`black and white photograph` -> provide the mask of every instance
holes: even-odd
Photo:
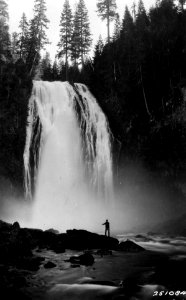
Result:
[[[2,300],[153,300],[186,300],[186,13],[186,0],[0,0],[0,292]]]

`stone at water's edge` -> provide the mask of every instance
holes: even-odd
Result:
[[[78,264],[88,266],[92,265],[94,262],[94,258],[92,254],[88,253],[84,253],[84,254],[78,256],[74,256],[70,257],[70,260],[69,261],[73,264],[77,265]]]
[[[44,269],[45,267],[47,269],[56,267],[56,264],[50,261],[48,262],[44,265]]]
[[[117,239],[94,233],[89,232],[85,230],[67,230],[67,232],[63,234],[58,234],[49,231],[45,231],[38,229],[20,228],[18,221],[12,225],[2,221],[0,221],[0,263],[4,263],[8,265],[16,265],[21,268],[22,267],[30,269],[33,261],[34,269],[38,269],[41,262],[38,258],[36,260],[31,250],[38,249],[44,249],[52,250],[57,253],[61,253],[65,252],[65,249],[79,250],[96,249],[112,249],[117,250],[119,243]]]
[[[78,230],[74,229],[72,230],[67,230],[66,234],[63,234],[62,237],[66,246],[66,248],[71,249],[77,250],[92,249],[111,249],[116,250],[118,246],[119,242],[117,239],[94,233],[89,232],[85,230]]]
[[[107,250],[116,250],[128,252],[138,252],[146,250],[140,246],[129,240],[119,243],[117,239],[94,233],[89,232],[85,230],[67,230],[67,232],[62,234],[57,234],[53,232],[47,231],[43,231],[39,229],[20,228],[19,223],[10,224],[0,221],[0,262],[6,262],[9,264],[13,264],[17,261],[21,260],[22,257],[29,257],[29,258],[33,257],[32,250],[37,248],[40,249],[44,249],[52,250],[57,253],[61,253],[65,252],[65,249],[80,250],[94,249]]]
[[[132,241],[128,240],[123,242],[122,242],[118,245],[118,249],[119,251],[130,252],[140,252],[145,251],[145,249]]]
[[[101,256],[102,257],[106,255],[112,255],[112,251],[107,249],[100,249],[98,250],[97,250],[96,254]]]

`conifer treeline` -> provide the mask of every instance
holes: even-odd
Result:
[[[91,59],[88,56],[92,42],[89,20],[88,11],[85,4],[84,0],[79,0],[75,10],[74,17],[69,3],[69,0],[65,0],[62,13],[61,12],[60,29],[60,41],[58,45],[59,49],[57,56],[58,59],[63,58],[59,61],[55,61],[53,67],[52,65],[49,53],[46,53],[40,64],[41,75],[43,79],[50,80],[68,80],[73,81],[78,79],[81,72],[80,71],[79,66],[84,67],[86,62]],[[98,16],[100,16],[102,20],[106,20],[107,24],[107,41],[109,44],[111,39],[110,32],[110,25],[111,21],[115,20],[114,38],[118,37],[118,33],[120,30],[120,22],[119,15],[116,11],[116,0],[97,0],[97,12]]]
[[[108,44],[104,45],[100,39],[96,46],[93,60],[87,64],[81,74],[81,79],[90,87],[109,119],[114,136],[118,138],[122,145],[122,151],[124,157],[139,158],[150,168],[159,172],[165,176],[180,176],[181,171],[186,172],[186,120],[185,116],[186,110],[182,89],[186,84],[186,16],[185,1],[159,0],[147,13],[142,0],[140,0],[132,15],[126,6],[119,35]]]
[[[43,65],[51,68],[50,54],[46,53],[44,59],[41,63],[41,50],[44,50],[46,45],[50,43],[47,38],[46,33],[49,21],[46,15],[46,0],[35,0],[34,9],[33,8],[34,16],[29,22],[24,12],[19,23],[19,32],[13,32],[10,39],[7,25],[7,36],[9,44],[9,51],[11,58],[15,61],[22,58],[28,70],[32,76],[39,72],[51,73],[50,70],[40,69]],[[87,55],[89,53],[92,41],[90,30],[88,11],[85,4],[84,0],[79,0],[76,7],[74,14],[73,14],[68,0],[65,0],[64,3],[61,15],[59,27],[60,39],[58,45],[58,52],[55,57],[60,60],[62,65],[64,65],[66,70],[66,81],[68,78],[69,60],[70,58],[70,66],[72,63],[76,69],[80,64],[83,65]],[[5,5],[7,10],[7,5],[5,0],[1,0]],[[55,72],[56,61],[54,64],[54,76]]]
[[[43,61],[41,59],[41,52],[49,42],[47,36],[47,32],[49,21],[47,17],[47,13],[46,0],[34,0],[33,15],[33,19],[29,20],[23,12],[19,25],[19,30],[10,36],[8,22],[8,6],[6,0],[0,0],[0,149],[0,175],[9,178],[12,182],[23,183],[23,153],[25,141],[28,100],[31,92],[32,82],[32,78],[41,78],[41,70],[44,77],[47,72],[49,57],[48,53]],[[83,65],[85,57],[89,52],[91,43],[91,37],[88,16],[88,12],[84,0],[79,0],[73,17],[67,0],[65,1],[63,10],[61,15],[60,28],[59,27],[60,35],[58,58],[66,56],[66,65],[65,63],[66,72],[65,79],[67,79],[68,73],[68,61],[69,55],[74,65],[74,67],[78,69],[79,62]],[[52,67],[52,75],[53,79],[59,79],[58,65],[56,60]],[[64,60],[62,60],[62,65],[64,64]],[[43,65],[43,70],[40,69]]]
[[[47,19],[46,12],[46,5],[45,0],[35,0],[34,4],[33,13],[33,18],[28,21],[25,13],[23,13],[19,24],[19,32],[13,32],[11,38],[9,35],[9,52],[10,54],[9,61],[16,62],[20,59],[26,65],[27,70],[33,77],[35,73],[35,68],[37,67],[40,60],[40,54],[41,50],[45,48],[45,47],[49,42],[46,35],[46,31],[48,27],[49,20]],[[8,58],[5,56],[5,60]],[[4,0],[0,1],[5,2]]]
[[[23,24],[21,24],[23,33],[20,36],[20,52],[18,57],[17,46],[18,34],[14,33],[11,40],[9,32],[8,19],[8,7],[6,1],[0,0],[0,150],[0,190],[8,188],[13,192],[13,186],[18,185],[21,187],[23,180],[23,152],[25,141],[25,129],[26,125],[28,101],[31,91],[32,84],[29,67],[26,63],[26,50],[27,50],[24,38],[24,34],[26,29],[25,20],[23,20]],[[8,181],[8,186],[5,186],[4,182]]]
[[[186,84],[186,18],[185,1],[159,0],[147,13],[142,0],[140,0],[137,7],[133,4],[131,13],[127,6],[121,24],[116,8],[117,0],[97,0],[97,14],[106,22],[108,37],[106,43],[100,38],[95,48],[93,59],[88,58],[91,42],[91,35],[87,9],[84,0],[79,0],[73,15],[68,0],[64,0],[59,25],[60,36],[56,61],[52,65],[49,52],[41,60],[41,52],[49,42],[46,35],[49,22],[47,18],[46,0],[35,0],[33,19],[27,20],[25,13],[21,18],[18,33],[14,32],[10,38],[8,23],[8,8],[5,0],[0,0],[0,132],[0,171],[15,179],[22,177],[22,156],[25,138],[25,130],[27,111],[27,102],[32,84],[31,79],[36,75],[45,80],[66,80],[86,83],[90,88],[108,117],[112,131],[122,145],[121,153],[126,157],[139,157],[152,168],[157,169],[163,174],[179,175],[181,170],[185,172],[186,158],[186,127],[185,116],[186,110],[183,98],[182,89]],[[111,20],[115,20],[114,34],[110,34],[110,24]]]
[[[60,27],[60,41],[58,45],[59,49],[58,54],[58,58],[65,56],[66,80],[68,79],[68,74],[69,58],[70,56],[71,60],[75,67],[77,67],[78,63],[84,64],[84,59],[85,55],[87,55],[90,50],[91,42],[92,42],[89,23],[88,12],[87,8],[86,8],[84,0],[79,0],[75,12],[74,17],[69,3],[69,0],[65,0],[63,10],[61,14]]]
[[[140,159],[149,168],[166,178],[177,178],[186,173],[186,117],[186,107],[183,95],[183,89],[186,84],[186,16],[185,1],[159,0],[147,13],[142,0],[139,0],[137,8],[134,4],[131,11],[126,7],[121,25],[115,10],[115,29],[112,37],[108,28],[108,38],[106,45],[100,37],[95,49],[93,59],[87,60],[81,70],[69,66],[69,80],[84,82],[89,86],[108,117],[114,136],[120,141],[122,156],[129,159]],[[63,64],[55,74],[57,80],[65,80],[65,70]],[[102,19],[106,18],[108,12],[105,8]],[[107,23],[108,27],[111,17]],[[107,1],[98,1],[103,3]]]

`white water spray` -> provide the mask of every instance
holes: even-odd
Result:
[[[29,108],[26,143],[24,154],[25,178],[25,188],[26,198],[31,200],[34,199],[33,206],[32,226],[37,226],[45,228],[53,227],[60,229],[76,227],[90,228],[90,223],[97,219],[108,217],[108,208],[113,201],[113,189],[112,166],[110,135],[107,121],[104,114],[94,98],[85,85],[77,84],[73,87],[68,82],[52,82],[34,81],[33,91],[29,103]]]

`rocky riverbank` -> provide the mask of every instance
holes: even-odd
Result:
[[[53,230],[43,231],[39,229],[20,228],[19,223],[10,224],[0,221],[0,283],[1,289],[4,299],[15,299],[13,298],[34,300],[57,299],[69,300],[76,299],[134,299],[152,299],[155,291],[175,289],[184,290],[184,280],[181,276],[180,269],[184,270],[186,264],[185,260],[176,260],[164,253],[149,251],[146,250],[139,245],[130,240],[126,240],[120,243],[117,239],[100,235],[83,230],[69,230],[65,233],[60,234]]]
[[[143,248],[130,241],[120,243],[117,239],[89,232],[85,230],[69,230],[65,233],[56,233],[55,230],[48,230],[44,231],[40,229],[21,228],[18,222],[11,224],[1,221],[0,222],[0,263],[2,263],[24,269],[34,271],[38,270],[40,264],[44,258],[38,258],[33,255],[33,250],[36,249],[39,253],[43,249],[51,250],[57,253],[64,253],[66,249],[86,251],[94,249],[99,249],[98,252],[101,256],[111,253],[111,250],[131,251],[134,252],[143,251]],[[84,261],[85,257],[81,257],[80,261]],[[91,260],[87,253],[86,252],[87,258]]]

